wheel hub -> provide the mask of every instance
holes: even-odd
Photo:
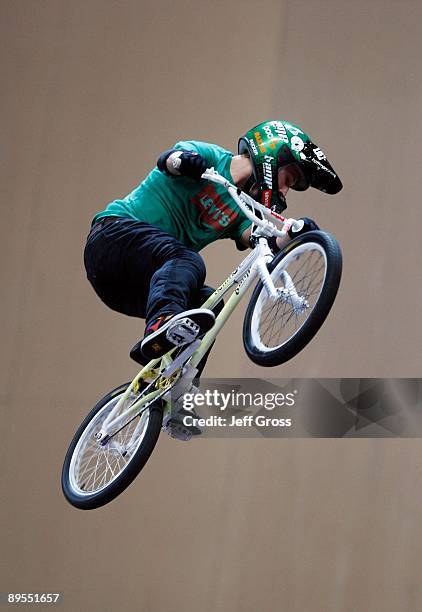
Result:
[[[303,314],[309,307],[309,303],[304,297],[299,295],[295,291],[294,293],[285,288],[278,288],[277,290],[279,297],[285,302],[291,305],[293,309],[296,314]]]

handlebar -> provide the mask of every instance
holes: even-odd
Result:
[[[211,167],[204,172],[201,178],[220,185],[224,186],[240,208],[249,219],[261,229],[261,233],[266,236],[279,236],[284,237],[292,226],[297,231],[303,227],[303,220],[298,221],[291,218],[287,219],[276,213],[255,200],[250,196],[231,183]],[[260,218],[251,211],[256,210],[262,213],[266,217],[271,217],[271,219]],[[275,224],[274,219],[282,223],[282,229],[278,229]]]

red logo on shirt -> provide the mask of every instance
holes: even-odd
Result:
[[[213,185],[209,184],[198,194],[191,199],[193,203],[199,211],[199,218],[201,222],[211,226],[218,231],[222,230],[232,223],[238,217],[238,213],[227,205],[216,191]]]

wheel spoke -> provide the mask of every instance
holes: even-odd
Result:
[[[149,419],[149,411],[144,412],[141,421],[137,419],[132,420],[124,427],[103,446],[99,442],[93,434],[101,430],[102,425],[117,403],[121,396],[121,394],[113,399],[100,410],[79,439],[69,469],[69,475],[72,486],[80,495],[85,495],[95,493],[106,487],[122,473],[140,446],[145,435]],[[125,402],[125,406],[120,409],[125,411],[129,404]],[[112,418],[119,416],[115,413]]]

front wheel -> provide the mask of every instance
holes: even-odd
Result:
[[[128,487],[146,463],[158,439],[162,425],[163,411],[161,402],[157,401],[131,420],[106,442],[102,444],[98,441],[96,435],[101,429],[102,425],[126,390],[130,382],[116,388],[99,401],[82,423],[75,434],[65,457],[62,473],[62,489],[67,500],[74,506],[81,509],[93,509],[104,505],[112,500]],[[133,402],[137,397],[129,397],[127,401],[121,408],[122,411],[128,408],[128,403]]]
[[[342,254],[338,243],[332,235],[321,231],[311,231],[303,234],[292,241],[273,260],[268,267],[273,282],[280,296],[276,298],[271,297],[261,282],[257,284],[251,297],[245,316],[243,330],[244,347],[251,360],[261,366],[277,366],[297,355],[313,338],[324,322],[332,306],[340,283],[342,267]]]

